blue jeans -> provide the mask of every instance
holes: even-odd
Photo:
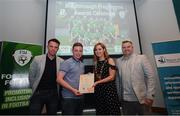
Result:
[[[63,98],[62,103],[62,114],[65,115],[81,115],[83,110],[83,99],[77,99],[67,98]]]
[[[49,90],[44,90],[42,91],[38,91],[34,93],[30,100],[29,111],[30,109],[30,114],[41,114],[42,110],[44,105],[46,105],[46,108],[47,114],[57,114],[58,106],[58,98],[57,91]]]

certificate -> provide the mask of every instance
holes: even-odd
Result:
[[[87,73],[89,74],[84,74],[80,75],[79,89],[80,93],[94,93],[94,87],[92,87],[94,83],[94,73]]]

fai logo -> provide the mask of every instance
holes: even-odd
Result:
[[[31,51],[22,49],[20,50],[16,50],[14,54],[13,55],[14,58],[17,64],[21,65],[19,66],[24,66],[25,65],[31,60],[32,56]]]

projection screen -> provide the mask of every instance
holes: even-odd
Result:
[[[139,40],[137,28],[137,23],[136,21],[133,0],[49,0],[48,4],[47,19],[46,44],[47,46],[47,41],[52,38],[57,38],[61,43],[60,48],[57,55],[64,56],[71,56],[72,54],[71,50],[73,42],[80,42],[84,45],[84,49],[83,54],[89,56],[93,55],[93,49],[94,45],[98,42],[102,42],[105,44],[110,55],[122,55],[121,48],[121,42],[126,39],[134,41],[135,51],[140,52],[139,44]]]

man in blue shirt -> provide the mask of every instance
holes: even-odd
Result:
[[[65,115],[73,115],[78,114],[78,115],[82,114],[83,106],[83,95],[79,92],[78,87],[79,89],[79,83],[80,75],[83,74],[84,74],[84,65],[81,60],[82,58],[83,49],[83,45],[82,44],[77,42],[78,43],[74,43],[72,50],[73,56],[62,63],[58,74],[57,81],[58,83],[62,85],[63,89],[62,90],[62,98],[63,96],[62,105],[62,114]]]

